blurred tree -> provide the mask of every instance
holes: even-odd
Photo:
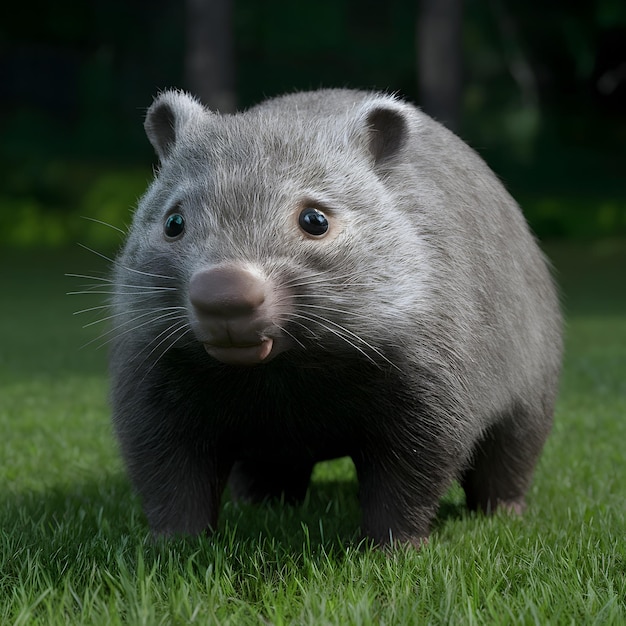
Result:
[[[462,91],[462,26],[463,0],[419,0],[417,21],[417,54],[418,84],[420,104],[424,111],[453,130],[457,130],[460,122]]]
[[[45,215],[89,214],[116,224],[113,207],[122,212],[134,202],[149,175],[143,170],[153,156],[141,126],[144,108],[159,89],[184,86],[210,106],[225,111],[253,105],[265,97],[292,90],[334,86],[388,90],[418,103],[476,147],[525,207],[539,235],[626,233],[626,205],[624,189],[626,130],[626,6],[625,0],[552,0],[540,3],[524,0],[321,0],[305,4],[287,0],[198,0],[85,0],[33,1],[13,4],[0,29],[0,213],[36,222]],[[10,239],[10,229],[0,232],[0,244]],[[104,193],[109,184],[114,194]]]
[[[193,93],[209,108],[225,113],[233,112],[236,107],[232,17],[233,9],[231,0],[187,0],[185,68],[187,88]]]
[[[517,86],[523,106],[535,109],[538,105],[538,87],[534,69],[528,59],[522,42],[518,24],[504,2],[500,0],[493,0],[490,4],[493,11],[500,35],[500,46],[504,63]]]

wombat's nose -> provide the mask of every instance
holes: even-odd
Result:
[[[262,278],[243,268],[235,266],[220,266],[200,271],[192,276],[189,287],[189,299],[198,312],[205,315],[220,317],[234,317],[251,314],[264,302],[265,298],[264,282]]]

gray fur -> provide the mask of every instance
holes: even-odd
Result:
[[[116,296],[113,303],[117,330],[111,353],[113,420],[130,477],[142,500],[150,526],[156,534],[198,533],[216,526],[221,495],[229,477],[233,496],[255,501],[282,493],[293,501],[303,498],[314,462],[347,454],[354,460],[359,478],[363,533],[381,544],[394,540],[418,545],[427,535],[440,498],[455,478],[465,487],[469,507],[488,511],[500,506],[521,512],[536,461],[551,426],[561,360],[561,322],[556,292],[544,259],[516,203],[477,154],[446,129],[415,108],[388,95],[342,90],[328,90],[276,98],[233,117],[213,114],[183,92],[165,92],[148,110],[145,129],[160,159],[160,169],[136,211],[127,241],[115,265]],[[201,344],[204,321],[188,297],[191,277],[218,267],[251,273],[265,296],[262,335],[272,338],[278,355],[250,368],[223,363],[208,355]],[[303,236],[296,223],[300,206],[322,206],[331,223],[330,235],[318,240]],[[185,233],[172,242],[163,235],[163,223],[173,209],[185,216]]]

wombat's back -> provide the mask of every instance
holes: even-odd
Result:
[[[517,204],[479,155],[455,135],[418,109],[389,97],[385,97],[403,116],[405,125],[390,132],[385,118],[375,132],[392,135],[386,141],[400,145],[394,158],[380,165],[378,173],[390,195],[389,202],[405,222],[405,229],[416,234],[413,252],[425,255],[429,286],[429,306],[418,308],[424,325],[438,330],[429,337],[444,350],[453,349],[463,356],[458,365],[464,372],[478,406],[497,404],[509,390],[516,390],[512,402],[531,403],[538,387],[546,390],[536,401],[549,408],[554,403],[561,362],[561,319],[557,292],[546,261]],[[352,132],[348,121],[366,101],[380,102],[380,94],[346,90],[323,90],[284,96],[265,102],[251,110],[251,114],[278,116],[283,120],[286,134],[292,124],[297,134],[306,128],[316,129],[319,144],[336,142],[338,136]],[[379,259],[382,264],[398,262],[391,253]],[[453,347],[449,341],[448,333],[454,337]],[[395,241],[389,237],[390,251]]]

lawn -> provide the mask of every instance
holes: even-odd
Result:
[[[500,514],[490,519],[464,512],[462,490],[453,487],[443,502],[430,543],[419,551],[404,548],[382,553],[359,543],[357,488],[352,465],[345,460],[318,465],[306,503],[297,509],[284,506],[238,507],[225,500],[219,533],[214,537],[153,543],[137,500],[131,493],[111,433],[107,403],[106,356],[96,343],[80,348],[98,333],[72,312],[99,302],[63,295],[77,286],[64,272],[88,273],[98,269],[98,259],[85,252],[6,256],[0,322],[0,619],[2,625],[145,624],[626,624],[626,242],[606,242],[587,245],[559,243],[546,246],[559,275],[567,318],[566,360],[554,430],[539,464],[525,517],[516,520]]]

